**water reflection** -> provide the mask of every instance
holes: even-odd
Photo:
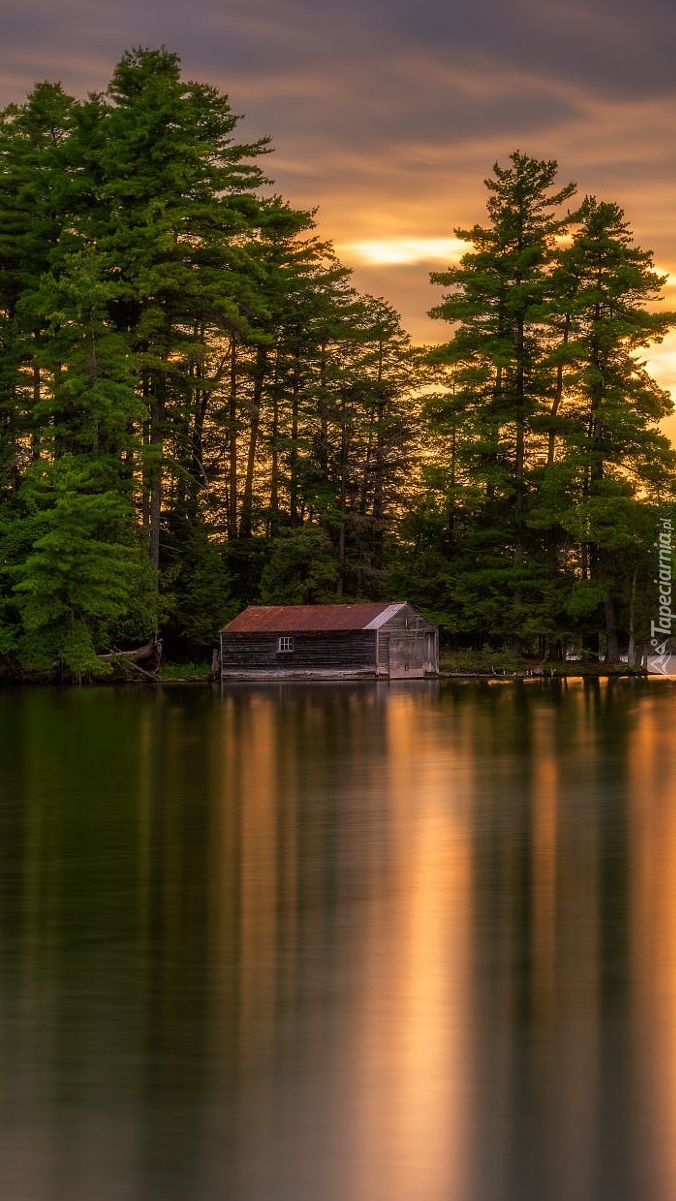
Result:
[[[668,682],[619,681],[609,684],[367,684],[91,691],[12,690],[1,694],[0,913],[0,1191],[11,1201],[215,1201],[551,1201],[672,1201],[676,1186],[676,758],[669,736],[676,714],[676,689]]]

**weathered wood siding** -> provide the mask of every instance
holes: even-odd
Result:
[[[407,604],[389,618],[379,630],[378,647],[378,674],[391,678],[413,678],[438,674],[438,639],[436,627]]]
[[[389,673],[389,635],[387,631],[380,629],[378,633],[377,648],[378,646],[377,659],[377,674],[387,677]]]
[[[278,634],[221,635],[222,676],[279,675],[283,676],[323,673],[330,675],[375,675],[375,653],[376,639],[375,630],[293,635],[293,650],[289,652],[278,652]]]
[[[413,632],[436,632],[436,627],[420,614],[416,612],[411,605],[406,604],[391,616],[380,629],[387,631],[398,631],[405,630]]]
[[[402,631],[389,634],[388,653],[388,673],[390,679],[418,678],[437,673],[434,635],[423,632]]]

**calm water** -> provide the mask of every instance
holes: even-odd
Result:
[[[676,1194],[676,683],[619,681],[612,685],[498,684],[309,685],[149,690],[10,690],[0,694],[0,1196],[6,1201],[672,1201]]]

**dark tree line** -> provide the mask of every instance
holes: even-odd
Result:
[[[658,308],[663,278],[654,269],[651,254],[636,247],[621,208],[588,196],[571,209],[576,187],[556,185],[557,164],[516,153],[487,180],[489,224],[455,232],[469,246],[459,265],[432,277],[448,291],[431,315],[453,323],[453,337],[435,353],[441,387],[426,403],[425,421],[439,451],[422,472],[427,485],[413,505],[401,531],[415,571],[400,573],[401,587],[436,610],[439,621],[460,640],[556,655],[570,642],[613,661],[647,632],[656,602],[654,541],[659,517],[673,512],[676,457],[658,422],[672,411],[671,398],[647,373],[642,353],[675,325],[676,315]]]
[[[556,165],[517,154],[489,180],[488,225],[461,232],[469,247],[460,265],[435,277],[448,291],[433,313],[454,326],[450,342],[430,353],[413,348],[387,302],[357,293],[329,245],[316,236],[312,212],[295,210],[274,192],[262,169],[269,142],[241,143],[228,99],[212,87],[182,79],[179,58],[163,49],[125,53],[105,93],[78,100],[46,82],[0,115],[0,652],[7,663],[83,676],[106,671],[100,652],[145,640],[160,629],[171,655],[205,655],[220,624],[247,602],[285,603],[406,596],[427,611],[456,641],[554,653],[571,638],[616,657],[619,639],[647,626],[654,524],[672,499],[675,461],[657,425],[671,404],[642,366],[640,353],[674,323],[655,307],[662,283],[649,254],[637,249],[618,206],[588,198],[570,212],[574,188],[555,185]]]
[[[415,359],[395,313],[385,302],[357,294],[329,246],[316,238],[312,213],[295,210],[270,190],[259,164],[268,142],[239,143],[229,101],[208,85],[184,81],[175,54],[139,49],[122,57],[106,92],[78,102],[55,84],[39,84],[21,106],[9,106],[0,122],[0,425],[2,601],[0,651],[36,668],[60,662],[74,675],[99,671],[97,651],[146,637],[159,626],[175,653],[205,653],[222,621],[246,600],[320,600],[329,596],[378,595],[383,587],[386,528],[407,478]]]

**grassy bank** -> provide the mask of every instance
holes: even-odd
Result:
[[[554,662],[537,660],[518,656],[509,651],[494,651],[486,649],[480,651],[440,651],[440,673],[457,676],[508,677],[560,677],[641,676],[646,674],[642,668],[631,668],[625,663],[608,664],[594,660]]]
[[[207,663],[196,663],[192,662],[181,664],[163,662],[160,668],[158,678],[161,682],[183,682],[206,681],[211,680],[211,665]]]

